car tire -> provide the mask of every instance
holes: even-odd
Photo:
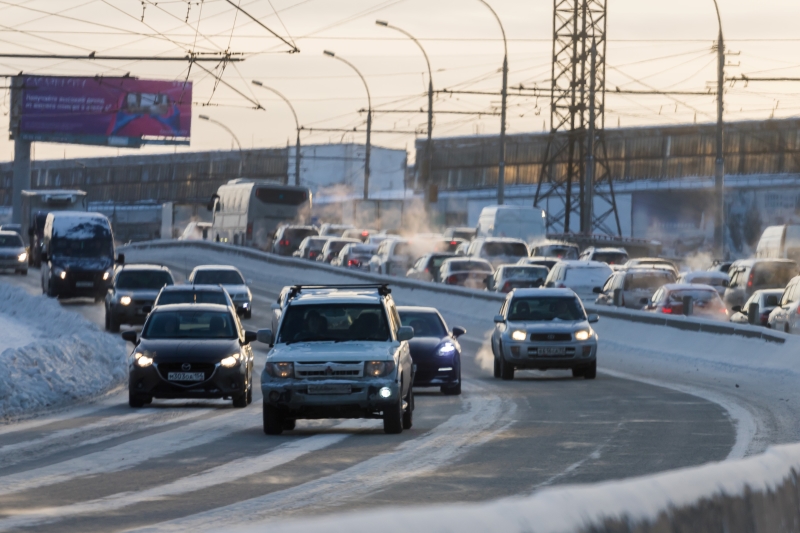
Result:
[[[501,376],[501,371],[500,360],[499,358],[495,356],[494,360],[493,369],[493,374],[494,378],[500,378]]]
[[[250,310],[244,312],[243,317],[245,319],[251,319],[252,315],[252,311]]]
[[[414,387],[410,387],[408,394],[406,399],[407,407],[402,417],[402,428],[405,430],[411,429],[413,425],[414,397],[413,388]]]
[[[113,313],[109,313],[108,315],[109,327],[109,331],[112,333],[119,333],[120,331],[120,323],[115,317]]]
[[[398,398],[398,400],[392,405],[386,408],[383,413],[384,431],[387,434],[400,434],[403,429],[404,415],[402,407],[402,398]]]
[[[24,270],[20,270],[19,273],[22,276],[27,276],[28,274],[28,270],[26,269]]]
[[[232,402],[233,408],[246,408],[248,404],[247,399],[248,394],[249,393],[245,392],[238,395],[233,396]]]
[[[583,373],[585,369],[581,368],[573,368],[572,371],[572,377],[575,378],[581,378],[583,377]]]
[[[253,397],[252,384],[251,384],[248,389],[247,393],[246,394],[246,401],[247,405],[251,405]]]
[[[286,431],[291,431],[295,429],[296,427],[296,419],[288,419],[288,418],[283,420],[283,429]]]
[[[500,376],[502,380],[510,381],[514,379],[515,368],[507,362],[505,360],[502,356],[500,359]]]
[[[459,377],[459,383],[454,385],[442,386],[441,391],[444,395],[448,395],[448,396],[452,395],[454,396],[461,395],[462,390],[461,383]]]
[[[790,328],[787,322],[784,327],[784,332],[788,334],[790,334]]]
[[[263,407],[263,430],[266,435],[280,435],[284,430],[285,417],[280,413],[277,407],[266,404]]]
[[[104,328],[106,331],[110,331],[110,319],[108,310],[106,307],[105,313]]]
[[[596,362],[595,360],[589,367],[588,367],[583,370],[583,377],[588,380],[592,380],[596,378],[597,371]]]
[[[55,290],[54,291],[54,286],[51,280],[47,287],[46,291],[46,295],[51,298],[56,298],[57,294]]]
[[[129,390],[129,406],[132,408],[141,408],[147,403],[146,398],[136,394]]]

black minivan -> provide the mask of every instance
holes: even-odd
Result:
[[[57,211],[48,213],[43,232],[41,282],[43,292],[51,297],[67,298],[74,297],[91,297],[98,301],[103,300],[112,282],[115,259],[115,248],[111,224],[107,217],[99,213]],[[124,262],[124,257],[121,253],[118,260],[120,264]]]

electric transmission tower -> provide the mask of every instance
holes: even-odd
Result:
[[[580,221],[580,232],[586,234],[599,232],[610,235],[620,235],[621,231],[603,133],[604,119],[607,0],[554,0],[554,20],[551,98],[551,128],[534,203],[542,208],[547,201],[551,210],[548,214],[548,231],[569,233],[576,219]]]

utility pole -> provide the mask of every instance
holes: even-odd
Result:
[[[257,80],[253,80],[252,83],[277,95],[289,106],[294,118],[296,126],[296,143],[295,166],[295,186],[299,186],[301,183],[300,173],[301,153],[300,133],[302,128],[300,126],[297,114],[290,100],[277,90],[267,86]]]
[[[596,88],[596,72],[597,52],[596,41],[593,41],[591,51],[591,58],[589,88],[589,119],[587,135],[587,154],[585,175],[584,196],[581,213],[581,232],[585,235],[589,235],[593,233],[593,200],[595,161],[594,152],[594,144],[596,112],[595,98]]]
[[[716,209],[714,238],[715,252],[718,258],[722,259],[726,258],[725,241],[725,199],[724,195],[725,187],[724,144],[724,123],[723,119],[724,107],[724,82],[725,52],[722,24],[717,0],[714,1],[719,27],[717,50],[718,57],[717,110],[716,145],[715,178],[715,187]]]
[[[501,111],[501,123],[498,172],[497,193],[497,205],[504,205],[505,174],[506,136],[506,126],[508,83],[508,51],[506,35],[501,19],[490,5],[484,0],[478,0],[488,8],[497,21],[500,27],[504,44],[504,56],[502,72]]]

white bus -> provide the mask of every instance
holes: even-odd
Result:
[[[283,223],[307,224],[310,219],[312,203],[311,190],[305,187],[286,186],[270,182],[245,179],[235,179],[220,187],[209,205],[213,215],[211,231],[211,240],[269,250],[276,230]]]
[[[796,224],[788,224],[784,225],[767,227],[763,232],[757,246],[756,253],[756,258],[780,258],[791,259],[800,263],[800,225]]]

